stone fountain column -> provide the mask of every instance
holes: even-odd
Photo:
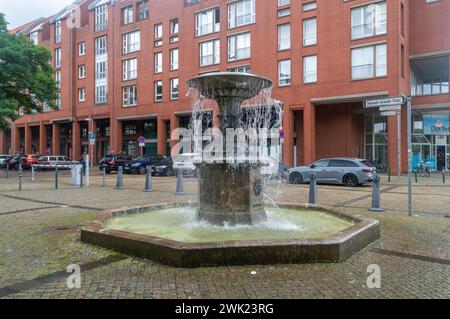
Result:
[[[222,226],[226,224],[231,225],[243,224],[252,225],[267,220],[262,195],[263,181],[259,163],[236,163],[232,164],[222,163],[208,164],[204,163],[199,165],[199,203],[198,218],[209,223]],[[219,106],[219,127],[224,137],[224,145],[226,140],[226,128],[236,129],[240,127],[240,121],[242,114],[241,104],[245,100],[256,96],[261,90],[272,86],[271,81],[250,75],[231,73],[217,73],[198,77],[189,81],[189,87],[198,89],[204,97],[215,100]],[[227,158],[226,150],[224,148],[224,158]]]

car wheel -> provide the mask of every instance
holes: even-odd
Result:
[[[358,186],[359,182],[358,183],[358,178],[354,175],[346,175],[343,180],[344,185],[345,185],[349,187],[354,187]]]
[[[146,174],[146,168],[144,167],[140,167],[139,170],[139,174]]]
[[[297,172],[295,172],[289,175],[289,183],[292,184],[302,184],[303,182],[303,178],[301,174]]]
[[[167,168],[165,172],[165,176],[170,177],[174,176],[174,172],[172,168]]]

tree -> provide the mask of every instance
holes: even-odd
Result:
[[[49,49],[42,46],[36,46],[26,36],[10,34],[7,29],[7,24],[4,14],[0,13],[0,131],[9,127],[9,121],[17,120],[19,109],[23,108],[25,114],[30,114],[33,112],[42,112],[44,102],[50,107],[56,109],[55,101],[57,97],[56,92],[56,83],[53,77],[55,72],[49,63],[52,57]]]

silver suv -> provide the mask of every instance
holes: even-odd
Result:
[[[312,174],[315,174],[318,183],[343,184],[347,186],[354,187],[372,182],[376,169],[370,166],[370,165],[366,160],[354,158],[331,158],[329,159],[323,159],[316,162],[309,166],[299,167],[293,168],[288,171],[288,179],[290,184],[298,184],[307,183],[310,181]]]

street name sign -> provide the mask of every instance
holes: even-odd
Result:
[[[398,97],[394,97],[381,99],[371,100],[366,100],[364,104],[364,108],[368,109],[371,108],[378,108],[383,107],[394,106],[403,105],[405,102],[405,98],[402,96]]]

